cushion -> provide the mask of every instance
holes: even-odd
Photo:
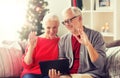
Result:
[[[106,47],[108,48],[118,46],[120,46],[120,40],[115,40],[115,41],[108,43],[106,43]]]
[[[21,59],[22,61],[21,57],[22,59],[22,51],[20,46],[18,42],[14,42],[8,43],[7,42],[1,45],[0,46],[0,77],[16,77],[20,75],[22,70]]]
[[[115,47],[109,48],[108,48],[106,53],[107,55],[107,68],[109,72],[110,77],[113,78],[120,78],[120,46]]]

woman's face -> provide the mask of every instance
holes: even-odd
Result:
[[[48,20],[45,25],[45,31],[46,35],[53,38],[54,36],[55,38],[58,31],[59,22],[57,21],[52,20]]]

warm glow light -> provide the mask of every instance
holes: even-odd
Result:
[[[25,20],[26,6],[26,0],[0,0],[0,41],[7,40],[14,40],[18,39],[18,35],[19,36],[17,32],[19,30],[20,30]]]

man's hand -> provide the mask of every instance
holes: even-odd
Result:
[[[76,35],[74,35],[79,42],[79,43],[84,44],[86,46],[89,44],[89,41],[88,38],[85,32],[83,30],[80,29],[78,29],[79,36]],[[79,37],[80,36],[80,37]]]
[[[82,44],[85,45],[88,51],[91,61],[94,62],[98,59],[99,55],[95,48],[93,46],[90,42],[85,32],[84,31],[79,29],[78,31],[80,36],[81,37],[79,37],[75,35],[76,39]]]

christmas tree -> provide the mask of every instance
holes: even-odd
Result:
[[[28,34],[32,31],[35,30],[33,31],[37,31],[37,35],[39,35],[43,33],[43,30],[42,23],[41,23],[44,16],[48,11],[47,6],[48,4],[49,3],[43,0],[28,0],[27,10],[25,11],[27,11],[26,14],[26,22],[22,28],[20,32],[19,30],[20,35],[20,39],[23,40],[28,38]]]

